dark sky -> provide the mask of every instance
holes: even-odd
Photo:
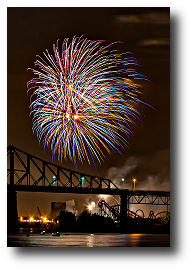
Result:
[[[136,188],[145,189],[156,189],[169,190],[170,160],[170,12],[169,8],[8,8],[7,13],[7,118],[7,145],[12,144],[26,152],[50,162],[52,153],[47,149],[44,151],[43,145],[39,143],[32,131],[32,123],[29,114],[29,99],[26,84],[29,79],[33,78],[33,74],[27,68],[33,68],[36,55],[43,56],[43,52],[47,49],[52,53],[52,46],[58,38],[62,42],[64,38],[83,35],[90,39],[104,39],[110,42],[121,40],[124,44],[117,46],[120,51],[132,51],[141,64],[136,70],[149,78],[152,83],[148,82],[143,83],[143,100],[151,105],[154,109],[147,106],[142,106],[141,122],[137,122],[137,126],[133,127],[134,136],[130,137],[130,148],[123,152],[122,156],[117,153],[106,155],[106,159],[101,165],[97,165],[97,169],[93,166],[85,165],[78,165],[78,170],[90,174],[108,177],[119,185],[123,176],[125,180],[125,187],[132,188],[132,178],[137,177]],[[89,200],[88,196],[69,194],[35,194],[18,192],[18,209],[19,215],[26,215],[33,214],[38,215],[37,206],[46,214],[50,214],[50,205],[52,201],[62,201],[74,200],[76,209],[80,212]],[[75,170],[73,163],[63,161],[61,166]],[[97,202],[96,195],[94,199]]]

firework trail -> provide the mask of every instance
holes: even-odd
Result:
[[[45,60],[38,55],[34,69],[31,69],[36,76],[27,83],[28,91],[33,91],[30,98],[31,106],[30,104],[33,125],[32,129],[37,135],[39,142],[43,141],[44,147],[46,146],[51,149],[54,158],[57,153],[60,161],[68,157],[77,165],[77,157],[82,163],[86,159],[90,165],[97,158],[99,163],[105,159],[104,151],[110,153],[116,149],[119,153],[118,146],[124,147],[128,147],[128,141],[122,136],[125,134],[129,137],[132,132],[131,127],[139,117],[139,112],[136,108],[136,104],[140,103],[139,95],[140,97],[139,85],[131,83],[131,79],[147,79],[129,66],[138,65],[138,63],[131,53],[124,53],[120,54],[111,47],[117,42],[107,45],[104,40],[91,40],[81,37],[74,37],[70,44],[68,38],[63,40],[61,55],[59,51],[58,41],[53,46],[53,55],[49,54],[48,49],[44,54]]]

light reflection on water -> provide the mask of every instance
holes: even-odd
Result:
[[[28,237],[23,233],[19,233],[21,234],[8,235],[8,239],[7,246],[12,247],[73,247],[162,247],[170,247],[170,234],[103,234],[95,234],[73,233],[66,234],[61,232],[60,237],[53,237],[50,232],[45,235],[41,235],[38,233],[30,233]]]

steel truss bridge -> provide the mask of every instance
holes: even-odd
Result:
[[[170,192],[160,191],[150,191],[138,190],[120,189],[109,179],[101,177],[97,177],[75,171],[70,170],[46,161],[25,152],[11,145],[7,146],[7,186],[8,194],[8,206],[10,201],[17,206],[17,200],[15,195],[17,191],[43,192],[60,193],[90,194],[96,194],[119,195],[121,199],[120,210],[120,219],[124,219],[127,214],[127,210],[130,204],[141,204],[164,205],[168,207],[170,204]]]
[[[8,181],[8,188],[12,188],[16,191],[26,191],[43,192],[66,193],[95,194],[119,194],[119,189],[111,180],[100,177],[97,177],[81,173],[67,169],[45,161],[24,152],[11,145],[7,147],[8,163],[8,167],[7,171]]]

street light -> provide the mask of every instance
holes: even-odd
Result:
[[[52,186],[57,182],[56,177],[54,174],[53,178],[53,182],[51,183],[51,187]]]
[[[122,178],[122,185],[124,189],[124,178]]]
[[[134,187],[134,191],[135,189],[135,185],[136,179],[134,177],[133,181]]]
[[[82,176],[81,179],[80,184],[81,182],[81,187],[85,186],[84,185],[84,176]]]

